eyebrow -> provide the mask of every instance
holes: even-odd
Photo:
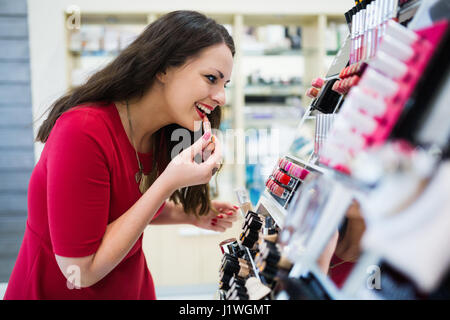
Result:
[[[214,69],[219,73],[221,79],[225,78],[224,77],[223,73],[219,70],[218,69]]]
[[[219,73],[221,79],[225,78],[224,77],[223,73],[219,70],[218,69],[214,69]],[[226,83],[230,82],[230,80],[227,80]]]

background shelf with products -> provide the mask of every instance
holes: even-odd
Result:
[[[239,81],[233,80],[227,90],[227,103],[223,108],[223,121],[221,129],[225,131],[230,128],[243,129],[249,135],[248,139],[261,145],[271,140],[272,132],[278,131],[276,136],[280,141],[280,150],[267,153],[269,144],[258,149],[258,164],[270,163],[274,161],[277,154],[287,152],[288,145],[282,137],[291,135],[305,110],[304,84],[305,66],[310,59],[320,60],[320,51],[332,53],[340,49],[341,39],[346,36],[344,20],[333,15],[321,17],[325,22],[323,29],[314,27],[317,23],[318,16],[292,15],[275,18],[271,15],[254,15],[246,14],[241,16],[242,24],[237,22],[240,15],[226,14],[211,14],[220,23],[224,23],[230,34],[241,33],[243,37],[234,37],[238,52],[236,60],[241,59],[233,71],[233,79],[244,79]],[[146,15],[83,13],[79,29],[69,30],[67,52],[69,87],[80,85],[97,70],[114,59],[122,49],[132,42],[145,27],[147,23],[153,21],[164,13],[158,12]],[[232,175],[231,179],[238,185],[245,185],[251,190],[253,202],[256,203],[263,185],[262,178],[267,174],[268,166],[246,162],[246,166],[234,165],[222,172]],[[303,25],[307,25],[305,33],[324,33],[325,44],[322,50],[302,35]],[[332,55],[325,55],[323,61],[317,65],[327,65],[331,63]],[[247,159],[254,156],[254,151],[244,150]],[[267,131],[268,139],[258,134],[263,130]],[[235,148],[232,141],[225,141],[228,147]],[[251,131],[256,129],[256,138]]]
[[[283,157],[272,163],[265,186],[254,210],[242,189],[238,196],[245,219],[240,236],[226,245],[231,255],[239,256],[242,245],[252,252],[248,258],[259,270],[244,277],[233,271],[233,259],[227,256],[222,262],[219,285],[225,299],[242,300],[255,298],[255,292],[262,292],[258,299],[448,299],[450,271],[449,261],[441,258],[449,239],[444,226],[449,224],[448,201],[444,195],[449,186],[449,142],[450,126],[448,120],[439,119],[438,114],[443,115],[443,102],[449,91],[450,63],[446,57],[450,54],[450,12],[441,12],[431,20],[428,11],[436,13],[439,3],[413,1],[387,1],[387,13],[378,23],[386,25],[378,31],[384,35],[377,40],[377,50],[371,58],[364,58],[364,48],[353,33],[346,39],[357,58],[349,66],[350,50],[341,50],[331,66],[319,93],[309,106],[297,127],[297,135],[302,138],[308,130],[301,132],[311,122],[313,148],[298,153],[306,144],[295,143]],[[338,245],[342,239],[332,240],[337,229],[344,238],[348,221],[362,218],[367,221],[359,243],[361,254],[356,261],[339,259],[333,254],[330,264],[324,267],[321,260],[329,251],[334,240]],[[387,134],[380,137],[359,124],[365,120],[360,113],[368,118],[378,116],[380,131],[391,129]],[[363,1],[352,14],[361,16],[381,5],[383,1]],[[408,101],[404,109],[398,106],[400,100],[383,100],[384,108],[370,100],[380,101],[378,96],[366,97],[370,89],[383,97],[393,96]],[[412,75],[403,84],[412,88],[400,98],[395,95],[398,78],[408,72]],[[352,266],[341,279],[333,276],[340,265],[351,262]],[[422,67],[407,64],[414,50],[418,50],[414,59],[424,59]],[[406,46],[394,51],[391,37]],[[401,71],[388,68],[388,61],[404,67]],[[361,149],[358,144],[361,140],[354,138],[360,133],[367,140]],[[395,119],[392,128],[386,127],[385,119]],[[344,80],[357,75],[362,81],[349,82]],[[435,86],[432,93],[423,85],[430,82]],[[239,260],[238,272],[245,268],[245,261]],[[419,43],[422,49],[406,48]],[[255,285],[256,275],[260,286]],[[353,148],[347,155],[346,148]],[[437,213],[430,217],[429,211]]]

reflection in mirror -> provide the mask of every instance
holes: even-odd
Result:
[[[298,127],[296,131],[295,137],[289,149],[288,154],[289,155],[302,160],[309,162],[311,156],[313,155],[314,149],[315,128],[316,124],[316,117],[311,115],[306,117],[303,124]]]
[[[330,239],[327,245],[318,259],[317,263],[319,267],[334,283],[338,288],[342,288],[345,281],[360,257],[361,251],[360,243],[363,235],[366,229],[366,225],[361,211],[361,207],[358,201],[354,199],[348,208],[345,216],[339,228]]]

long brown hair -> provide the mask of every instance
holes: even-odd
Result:
[[[157,74],[164,71],[169,67],[177,67],[183,65],[188,58],[196,56],[205,48],[222,43],[226,44],[234,57],[235,50],[233,40],[225,28],[213,20],[200,13],[193,11],[174,11],[163,16],[152,23],[125,49],[108,65],[90,77],[85,84],[74,88],[54,102],[50,107],[50,113],[39,129],[36,140],[45,143],[57,119],[65,112],[73,107],[87,103],[109,104],[115,101],[127,101],[141,98],[152,85]],[[210,209],[209,185],[205,184],[184,188],[176,191],[170,199],[177,203],[182,203],[185,212],[197,215],[206,215]],[[172,132],[181,127],[175,124],[171,124],[160,129],[152,136],[153,142],[153,163],[151,177],[153,182],[170,161],[172,149],[175,143],[171,141]],[[218,128],[221,120],[221,108],[217,107],[208,117],[211,123],[212,128]],[[163,152],[155,153],[157,144]],[[194,135],[191,131],[192,143]]]

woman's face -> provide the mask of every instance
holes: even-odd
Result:
[[[198,56],[188,59],[185,64],[180,67],[174,68],[168,68],[162,77],[163,87],[163,92],[168,113],[173,122],[183,127],[192,131],[198,130],[199,127],[194,128],[194,123],[201,121],[203,116],[209,113],[217,107],[226,104],[225,87],[230,80],[233,62],[233,58],[230,49],[223,43],[206,48],[200,52]]]

